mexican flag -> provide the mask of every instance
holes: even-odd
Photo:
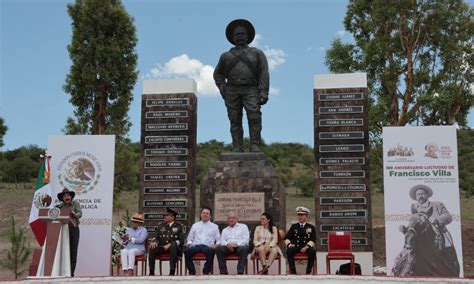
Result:
[[[38,242],[42,247],[46,237],[46,233],[47,227],[45,223],[38,219],[38,213],[40,208],[49,208],[54,205],[51,187],[50,184],[50,157],[46,156],[41,166],[36,183],[35,188],[29,219],[29,223]]]

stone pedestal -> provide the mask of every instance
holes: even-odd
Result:
[[[201,207],[205,206],[210,207],[213,211],[213,220],[218,224],[221,229],[227,226],[227,214],[234,211],[239,217],[239,222],[247,224],[253,236],[253,232],[256,226],[260,224],[260,217],[261,213],[266,212],[270,213],[273,217],[274,224],[280,229],[286,230],[285,201],[285,189],[280,179],[272,166],[263,153],[223,153],[204,177],[201,183],[200,201]]]

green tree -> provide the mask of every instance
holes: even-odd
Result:
[[[119,192],[127,189],[135,189],[138,172],[138,158],[130,148],[131,144],[127,136],[131,124],[128,115],[129,107],[133,98],[132,90],[136,82],[138,72],[136,71],[137,59],[135,48],[137,41],[133,20],[127,13],[120,0],[77,0],[72,4],[68,4],[68,12],[72,19],[72,40],[68,49],[72,64],[63,89],[71,96],[70,101],[75,108],[74,112],[75,118],[69,117],[63,130],[67,134],[116,134],[116,143],[115,190]]]
[[[114,134],[121,137],[127,134],[131,124],[128,115],[129,106],[133,98],[132,91],[137,79],[137,73],[136,69],[137,59],[135,48],[137,41],[133,20],[128,14],[119,0],[104,0],[100,1],[88,0],[76,0],[74,4],[68,4],[68,12],[72,19],[72,40],[68,48],[72,64],[63,89],[71,96],[70,101],[75,108],[74,113],[76,119],[68,118],[64,131],[68,134]]]
[[[0,118],[0,147],[3,147],[4,145],[4,143],[3,138],[6,133],[8,129],[8,128],[5,123],[4,119],[1,116]]]
[[[403,126],[410,123],[416,123],[426,125],[451,124],[457,123],[465,127],[468,112],[474,101],[474,97],[471,90],[473,58],[472,53],[472,39],[474,28],[472,17],[473,11],[463,0],[415,1],[410,0],[388,1],[350,0],[344,22],[345,29],[351,33],[355,43],[343,43],[340,39],[336,39],[326,54],[326,64],[332,72],[340,73],[365,71],[368,75],[371,108],[369,113],[371,130],[379,133],[384,125]]]
[[[474,163],[471,161],[474,161],[474,130],[457,130],[458,147],[459,183],[460,190],[469,196],[474,194]]]
[[[6,259],[1,262],[3,267],[10,270],[14,273],[15,279],[22,275],[26,270],[25,265],[31,252],[30,246],[26,236],[25,229],[21,227],[17,227],[15,219],[13,216],[11,216],[10,229],[8,232],[8,238],[11,245],[10,249],[6,250]]]

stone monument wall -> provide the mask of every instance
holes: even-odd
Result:
[[[368,107],[367,80],[365,74],[335,74],[333,75],[317,75],[315,79],[314,102],[314,133],[316,166],[315,171],[316,179],[315,188],[317,243],[317,252],[327,251],[327,232],[332,231],[352,231],[353,252],[370,252],[370,255],[365,255],[368,261],[359,259],[367,273],[372,274],[372,254],[371,197],[369,187],[369,176],[368,152],[369,148],[368,125]]]
[[[139,208],[144,213],[145,225],[150,232],[154,232],[158,223],[162,222],[165,208],[169,207],[178,212],[177,220],[188,228],[194,223],[195,213],[196,155],[196,126],[197,111],[196,84],[192,79],[181,79],[179,80],[145,80],[143,85],[141,131],[140,170],[140,185]]]

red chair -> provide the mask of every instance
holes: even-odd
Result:
[[[251,260],[253,261],[253,274],[255,275],[260,270],[259,265],[259,260],[260,260],[259,256],[257,252],[256,252],[251,256]],[[276,258],[274,259],[278,261],[278,274],[281,275],[281,265],[282,261],[281,256],[280,254],[277,254]],[[266,255],[268,258],[269,252]]]
[[[207,256],[206,254],[202,252],[197,252],[199,253],[195,253],[192,258],[193,261],[206,261],[206,256]],[[211,267],[210,274],[213,274],[213,267]],[[188,273],[187,269],[186,268],[185,275],[189,274]]]
[[[156,260],[160,261],[159,262],[159,267],[160,275],[163,275],[162,270],[162,261],[170,261],[170,256],[169,252],[165,252],[156,256]],[[177,264],[177,274],[179,275],[183,275],[182,272],[182,257],[180,256],[178,256],[176,266]]]
[[[294,260],[297,261],[303,261],[301,260],[307,261],[308,259],[308,255],[306,253],[298,252],[297,252],[294,257]],[[315,258],[312,269],[312,274],[315,275],[317,274],[317,261],[316,256]]]
[[[329,231],[328,234],[328,253],[326,257],[326,266],[327,274],[330,274],[330,260],[350,260],[350,267],[351,275],[355,275],[355,258],[352,252],[352,237],[351,232],[345,231]]]
[[[235,253],[229,253],[225,258],[226,261],[230,260],[231,261],[239,261],[240,257],[237,253],[233,252]],[[246,263],[244,270],[245,270],[245,274],[248,274],[248,263]],[[247,255],[246,255],[247,257],[249,256]]]
[[[142,255],[135,256],[135,266],[134,271],[135,275],[138,275],[138,262],[142,263],[141,264],[141,275],[144,276],[146,275],[147,259],[146,254]],[[116,268],[117,274],[118,275],[119,275],[121,266],[121,257],[119,254],[116,259],[117,265],[117,270]]]

